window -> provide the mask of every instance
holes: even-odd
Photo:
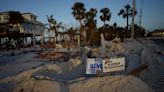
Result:
[[[8,16],[3,16],[3,20],[8,20],[9,19]]]
[[[9,18],[9,16],[6,16],[7,21]]]
[[[6,20],[6,16],[3,16],[3,20]]]
[[[34,17],[34,21],[36,21],[36,17]]]

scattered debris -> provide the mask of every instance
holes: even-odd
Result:
[[[71,52],[72,53],[68,52],[56,51],[44,51],[46,52],[42,52],[38,54],[39,55],[35,57],[40,57],[41,59],[45,59],[45,61],[54,61],[67,62],[71,57],[75,57],[78,56],[78,52],[73,52],[75,53]]]
[[[61,92],[65,91],[74,92],[127,92],[153,92],[153,88],[157,92],[162,92],[164,87],[162,83],[163,83],[163,78],[164,74],[163,71],[164,67],[163,59],[163,46],[159,47],[150,41],[142,40],[142,43],[138,41],[134,40],[129,40],[131,41],[126,40],[123,44],[118,37],[108,43],[103,49],[97,48],[81,48],[85,50],[77,51],[71,51],[71,48],[67,49],[68,48],[61,48],[55,49],[50,48],[37,54],[38,55],[36,59],[40,60],[40,57],[44,61],[52,61],[56,62],[53,64],[50,62],[45,62],[37,67],[30,67],[30,69],[13,76],[8,77],[0,80],[0,84],[6,83],[7,84],[14,84],[12,92]],[[96,73],[98,77],[91,77],[85,76],[85,64],[82,64],[83,62],[86,63],[87,57],[87,52],[89,57],[101,57],[99,58],[108,57],[118,56],[120,55],[125,56],[125,73],[117,73],[113,75],[107,74],[102,77],[98,70]],[[0,91],[4,87],[0,85]],[[5,57],[11,57],[9,52],[9,55]],[[128,71],[128,75],[121,75],[127,73]],[[3,89],[2,92],[7,89]],[[26,51],[23,53],[27,53]]]

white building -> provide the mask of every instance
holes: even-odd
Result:
[[[8,12],[2,12],[4,13],[0,13],[0,23],[7,23],[9,20],[9,16]]]
[[[26,13],[21,13],[23,18],[24,18],[24,21],[23,22],[16,25],[12,25],[13,27],[13,29],[9,31],[11,31],[15,29],[15,28],[19,30],[20,31],[19,33],[23,35],[21,36],[24,36],[29,37],[27,36],[33,37],[33,42],[35,42],[34,39],[35,36],[42,36],[44,35],[44,31],[45,29],[44,24],[38,21],[37,20],[37,16],[32,13],[28,12]],[[9,13],[11,12],[9,11],[5,12],[0,12],[0,23],[2,24],[9,23],[10,15]]]
[[[155,37],[164,37],[164,29],[157,29],[153,31],[148,33],[148,36]]]

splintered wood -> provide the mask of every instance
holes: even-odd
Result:
[[[148,68],[148,65],[147,64],[143,64],[141,65],[137,68],[128,73],[128,75],[139,76],[140,73],[144,70]]]

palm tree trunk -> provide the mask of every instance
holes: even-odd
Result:
[[[80,41],[81,41],[81,37],[85,38],[83,39],[83,43],[86,43],[86,37],[83,35],[85,35],[84,32],[83,24],[82,24],[81,20],[79,20],[80,24],[80,35],[79,33],[80,37]]]
[[[91,34],[89,38],[88,44],[91,44],[91,41],[93,40],[94,32],[95,27],[94,29],[91,27],[89,27],[89,28],[91,32],[90,34]]]
[[[54,42],[56,45],[57,41],[57,35],[55,30],[54,37]]]
[[[91,44],[91,42],[93,39],[93,29],[91,32],[91,35],[89,39],[88,44]]]
[[[55,37],[54,36],[55,40],[54,39],[55,43],[56,44],[58,40],[57,39],[58,35],[57,30],[57,28],[55,28],[55,35],[54,33]]]
[[[58,43],[57,38],[57,34],[55,37],[55,43]]]
[[[127,11],[127,23],[126,32],[126,36],[127,38],[129,34],[128,30],[128,28],[129,22],[128,24],[129,20],[129,13]]]
[[[80,24],[80,32],[83,32],[82,24],[81,20],[79,20]]]
[[[105,26],[105,20],[104,22],[104,28]]]
[[[49,32],[49,41],[51,41],[51,34],[49,30],[48,34]]]

